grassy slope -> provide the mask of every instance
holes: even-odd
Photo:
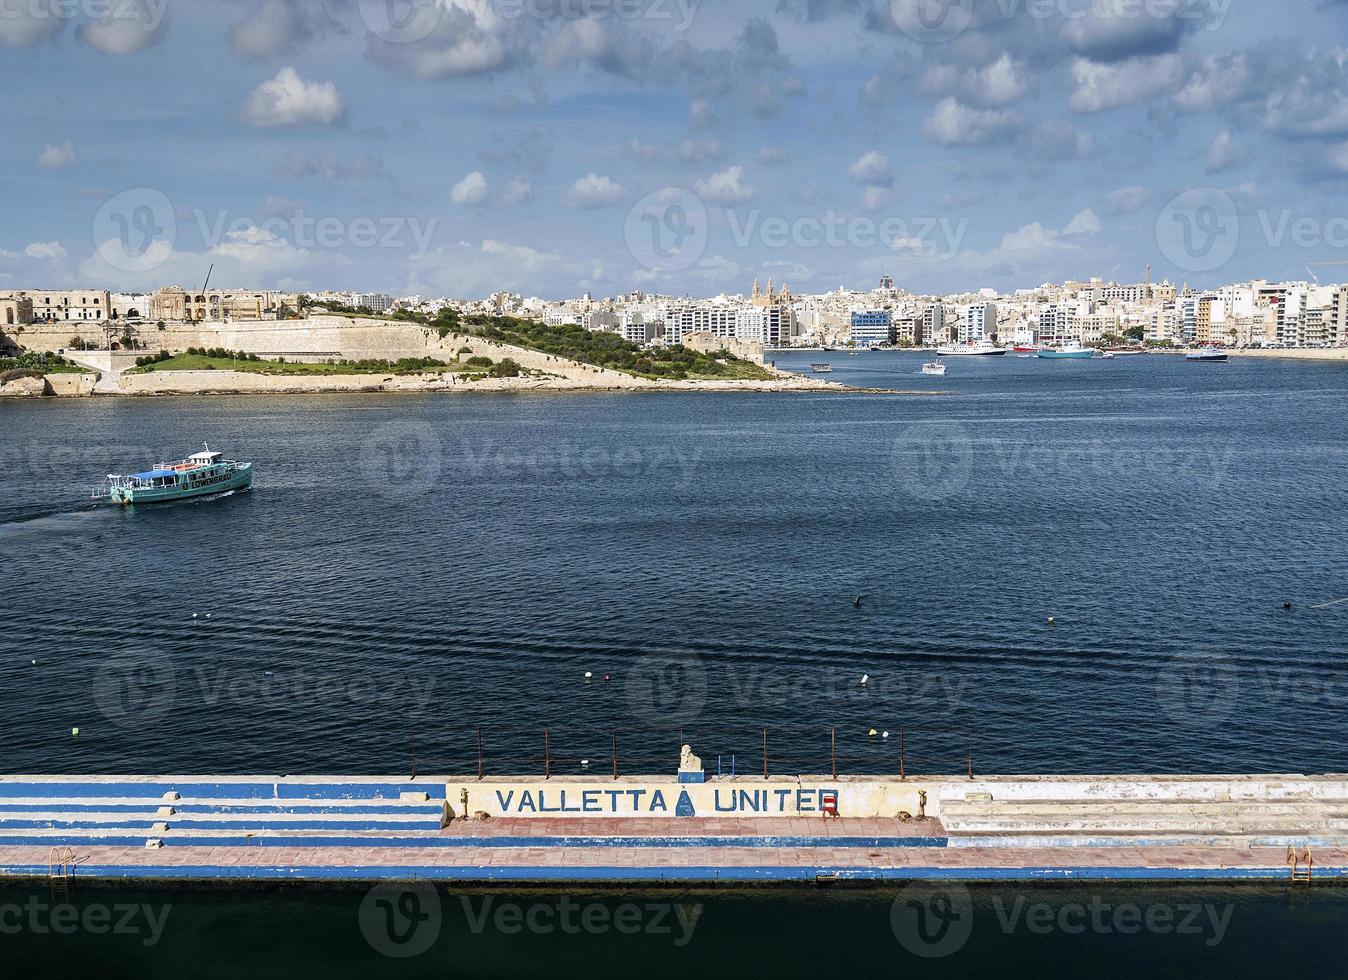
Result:
[[[448,372],[463,373],[486,373],[487,368],[465,365],[459,362],[426,366],[404,363],[395,365],[379,362],[356,362],[344,364],[306,363],[288,361],[250,360],[192,354],[181,354],[151,365],[129,369],[127,373],[145,373],[160,371],[236,370],[243,372],[276,375],[336,376],[358,374],[415,374]]]
[[[456,329],[467,329],[485,338],[535,350],[588,364],[649,378],[701,380],[770,380],[775,376],[753,362],[697,353],[681,346],[646,349],[624,340],[616,334],[590,331],[575,325],[553,326],[507,317],[469,317],[465,326],[455,325]]]

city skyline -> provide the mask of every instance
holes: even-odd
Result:
[[[85,286],[144,291],[173,281],[192,289],[215,264],[215,282],[300,292],[346,282],[395,295],[484,296],[501,289],[555,296],[643,291],[702,296],[737,290],[755,275],[813,293],[891,275],[919,294],[1014,289],[1094,276],[1135,283],[1150,264],[1156,277],[1203,288],[1251,279],[1305,280],[1307,266],[1348,255],[1348,218],[1339,202],[1348,171],[1348,59],[1342,49],[1299,40],[1342,36],[1348,5],[1305,0],[1286,8],[1213,2],[1075,3],[950,2],[936,21],[920,1],[710,3],[445,0],[408,4],[269,1],[212,5],[133,0],[110,7],[32,1],[5,9],[0,36],[13,72],[9,117],[18,134],[3,150],[12,216],[0,238],[0,290]]]

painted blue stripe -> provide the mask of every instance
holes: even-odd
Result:
[[[423,880],[599,883],[664,881],[679,882],[714,882],[871,881],[900,882],[920,880],[984,882],[1062,880],[1121,881],[1288,881],[1289,873],[1285,868],[1025,867],[1003,868],[863,868],[842,866],[644,867],[530,867],[359,866],[337,867],[285,866],[251,867],[225,866],[189,866],[80,865],[75,876],[98,879],[217,880],[225,881],[280,880],[408,881]],[[47,878],[46,864],[0,866],[0,876]],[[1348,879],[1348,868],[1316,867],[1315,876],[1326,879]]]
[[[439,831],[439,819],[370,821],[318,820],[294,820],[282,822],[254,822],[207,820],[189,818],[181,819],[174,817],[158,818],[150,815],[141,820],[121,819],[105,821],[81,820],[44,820],[0,819],[0,831],[32,829],[65,829],[80,830],[125,828],[130,829],[149,828],[156,822],[166,822],[172,829],[191,829],[221,831],[234,831],[241,835],[248,832],[341,831],[391,831],[424,830]]]
[[[544,847],[564,849],[597,848],[679,849],[684,848],[811,848],[830,847],[880,849],[947,847],[947,838],[779,837],[458,837],[429,833],[423,837],[401,837],[393,835],[376,835],[377,827],[369,835],[357,837],[319,835],[299,837],[268,831],[269,836],[245,837],[243,833],[253,828],[242,828],[237,835],[220,837],[175,835],[175,831],[194,829],[191,825],[170,823],[170,830],[157,835],[168,846],[219,847],[375,847],[492,848],[519,847]],[[40,837],[0,836],[0,846],[53,841],[63,844],[107,844],[124,839],[89,835],[47,835]],[[143,845],[144,839],[135,839],[137,846]]]
[[[158,807],[168,805],[180,813],[299,814],[387,814],[392,815],[421,813],[438,815],[443,809],[443,803],[429,803],[409,804],[390,802],[382,804],[354,804],[337,805],[326,803],[308,805],[293,803],[258,803],[198,804],[179,802],[169,803],[156,799],[138,803],[72,803],[66,802],[0,803],[0,812],[55,813],[105,812],[110,813],[135,812],[154,812]]]
[[[112,798],[123,797],[160,798],[167,792],[177,792],[184,798],[260,800],[274,799],[287,800],[369,800],[388,799],[396,803],[401,793],[427,793],[432,800],[444,800],[447,791],[444,783],[380,783],[186,782],[147,781],[69,782],[0,781],[0,798]]]

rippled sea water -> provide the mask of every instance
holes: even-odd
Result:
[[[1348,546],[1348,365],[1256,360],[1201,366],[1163,355],[1090,362],[952,359],[946,379],[920,377],[920,354],[779,354],[777,363],[801,370],[826,357],[847,384],[950,392],[948,397],[823,394],[382,395],[51,400],[0,404],[0,704],[6,772],[397,772],[466,770],[478,765],[478,729],[486,772],[540,768],[546,728],[556,772],[611,766],[614,744],[623,771],[673,769],[680,739],[692,741],[708,765],[761,770],[765,727],[771,769],[827,771],[835,748],[842,771],[897,771],[901,730],[908,770],[964,771],[970,756],[978,772],[1348,771]],[[224,499],[122,511],[86,500],[106,472],[130,472],[196,450],[203,440],[256,466],[255,488]]]

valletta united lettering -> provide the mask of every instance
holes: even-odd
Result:
[[[565,814],[671,814],[675,816],[696,816],[696,808],[688,790],[672,791],[634,787],[635,788],[593,789],[556,788],[495,791],[499,810],[504,815]],[[837,789],[784,787],[780,788],[739,789],[715,788],[712,792],[712,809],[718,813],[786,814],[820,812],[820,798],[827,792],[837,793]]]

